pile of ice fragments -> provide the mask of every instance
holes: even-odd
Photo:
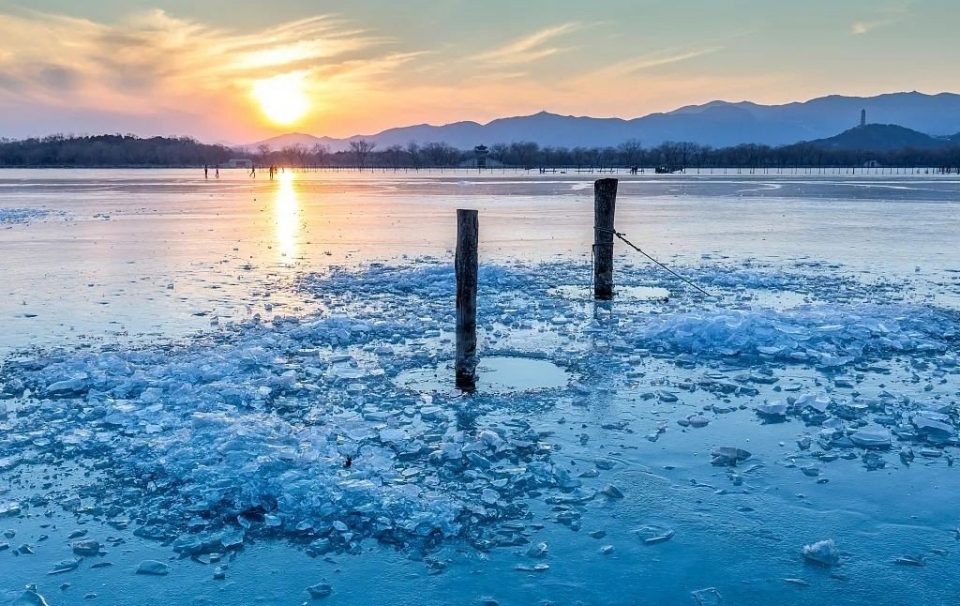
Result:
[[[689,268],[689,275],[715,292],[713,299],[685,293],[641,312],[626,310],[598,319],[588,301],[548,295],[555,286],[582,283],[588,269],[575,263],[481,267],[478,326],[485,339],[481,355],[494,351],[516,331],[552,336],[543,355],[570,369],[577,382],[559,390],[508,395],[421,394],[398,387],[390,380],[405,370],[431,365],[452,357],[453,271],[450,263],[417,259],[402,266],[374,265],[359,270],[339,268],[303,279],[303,296],[318,299],[325,311],[314,316],[250,321],[198,337],[188,344],[23,353],[6,360],[0,370],[0,471],[8,474],[33,465],[74,466],[92,473],[84,486],[53,486],[23,506],[60,505],[79,514],[103,515],[115,527],[133,527],[138,535],[169,541],[177,551],[191,555],[238,546],[249,536],[281,536],[302,540],[311,553],[359,550],[361,540],[371,538],[406,549],[427,551],[447,538],[465,539],[481,550],[524,540],[502,529],[527,514],[529,500],[563,493],[562,502],[585,502],[599,493],[553,461],[551,436],[522,415],[622,379],[651,355],[697,371],[687,388],[751,396],[751,384],[774,382],[777,369],[799,366],[835,381],[851,373],[887,371],[898,356],[907,355],[924,381],[957,376],[958,312],[894,299],[899,286],[862,285],[840,274],[767,271],[757,267]],[[813,439],[827,447],[886,448],[897,440],[939,448],[957,446],[957,400],[928,401],[890,392],[868,400],[820,393],[786,394],[784,402],[760,404],[757,413],[770,420],[796,418],[818,429]],[[749,291],[804,292],[811,303],[782,310],[752,304]],[[655,284],[663,277],[649,269],[626,267],[617,274],[622,283]],[[743,372],[719,374],[708,369],[718,360]]]
[[[45,217],[51,212],[43,209],[19,208],[0,208],[0,225],[22,224]]]

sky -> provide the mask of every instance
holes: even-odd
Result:
[[[777,104],[835,94],[863,96],[902,91],[960,92],[960,69],[956,69],[960,8],[956,0],[655,0],[113,0],[0,0],[0,137],[15,138],[53,134],[131,133],[140,136],[191,136],[204,141],[246,144],[289,131],[343,137],[414,124],[442,124],[464,120],[484,123],[497,118],[547,111],[567,115],[632,118],[718,99]]]

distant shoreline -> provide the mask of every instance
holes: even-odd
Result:
[[[960,174],[960,168],[950,166],[912,165],[900,166],[831,164],[819,166],[726,166],[690,167],[659,172],[655,166],[642,167],[642,172],[634,172],[631,167],[592,168],[568,166],[524,168],[517,166],[490,167],[486,168],[438,166],[428,167],[368,167],[361,169],[351,166],[299,167],[284,166],[284,168],[296,173],[324,172],[333,173],[416,173],[420,172],[490,174],[516,173],[549,176],[575,174],[607,174],[644,177],[655,176],[712,174],[755,175],[838,174],[902,174]],[[105,170],[126,171],[151,171],[174,170],[203,172],[204,166],[144,166],[122,165],[84,166],[0,166],[0,171],[45,171],[66,170],[89,171]],[[249,174],[250,169],[241,167],[219,167],[221,172],[241,172]],[[268,167],[257,165],[258,170],[266,171]],[[213,172],[217,167],[208,165],[208,171]]]

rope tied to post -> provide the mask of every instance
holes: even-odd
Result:
[[[626,234],[610,229],[595,226],[594,229],[600,232],[610,233],[641,254],[655,264],[675,277],[703,294],[707,296],[714,296],[690,280],[679,274],[635,245],[626,238]],[[593,246],[596,247],[598,243]]]

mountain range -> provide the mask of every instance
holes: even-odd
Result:
[[[389,129],[378,133],[339,139],[297,133],[284,135],[246,146],[251,149],[264,143],[275,150],[298,143],[311,147],[315,144],[327,145],[333,151],[347,150],[351,141],[362,139],[375,142],[377,149],[414,142],[420,143],[443,142],[460,149],[470,149],[479,144],[509,143],[516,141],[533,141],[542,146],[584,147],[615,146],[629,139],[638,138],[647,149],[667,141],[683,141],[719,147],[748,143],[776,146],[828,138],[860,123],[861,110],[865,110],[868,123],[894,124],[935,137],[949,136],[960,131],[960,95],[949,93],[930,95],[917,92],[908,92],[866,97],[830,96],[780,105],[762,105],[750,102],[713,101],[705,104],[688,106],[666,113],[656,113],[633,119],[562,116],[544,111],[533,115],[502,118],[483,124],[468,121],[436,126],[426,124]]]

